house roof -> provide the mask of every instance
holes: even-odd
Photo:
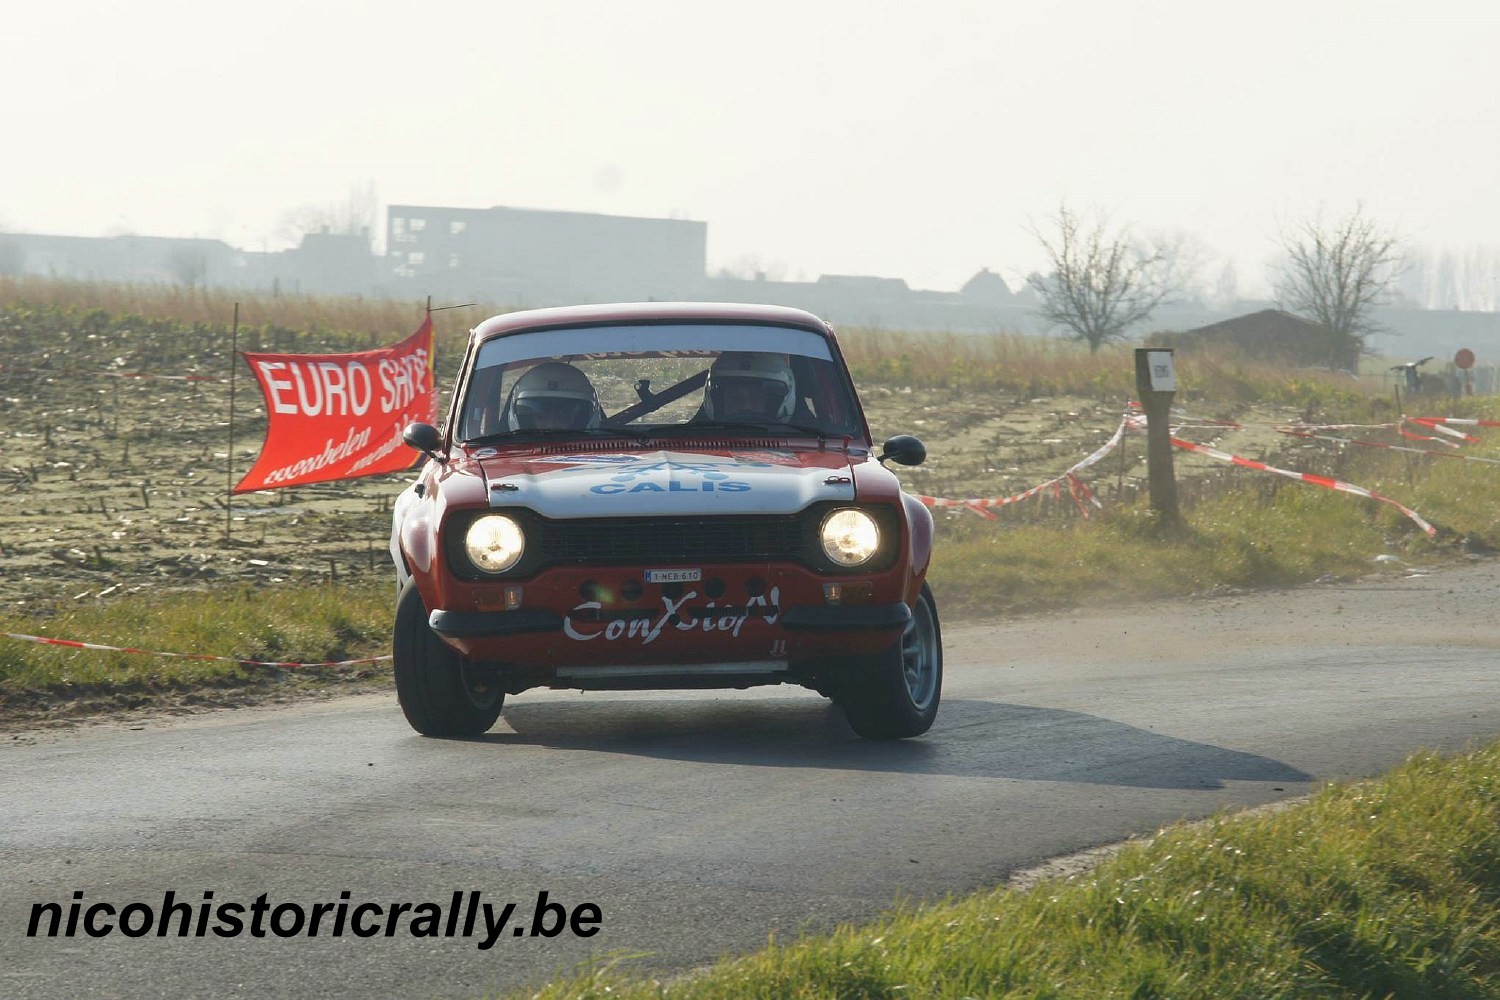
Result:
[[[1291,332],[1308,334],[1327,333],[1327,329],[1319,324],[1279,309],[1270,308],[1185,331],[1189,335],[1200,335],[1212,338],[1227,337],[1237,339],[1242,337],[1257,338]]]
[[[1357,364],[1361,341],[1357,337],[1336,335],[1326,326],[1278,309],[1271,308],[1232,318],[1163,338],[1178,347],[1189,348],[1211,345],[1228,347],[1266,361],[1351,368]]]
[[[1002,300],[1011,298],[1013,293],[1001,275],[984,268],[971,277],[961,288],[960,293],[969,297]]]

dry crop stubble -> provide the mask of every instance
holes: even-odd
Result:
[[[101,323],[88,333],[61,315],[19,322],[8,316],[0,343],[0,411],[7,515],[0,524],[0,544],[8,571],[0,577],[0,599],[8,605],[78,600],[248,580],[269,585],[312,577],[358,577],[382,563],[390,506],[401,477],[383,477],[229,498],[226,471],[229,439],[228,347],[183,351],[181,341],[202,334],[134,328],[128,321]],[[258,451],[265,427],[264,412],[250,373],[241,369],[236,378],[235,477],[243,473]]]

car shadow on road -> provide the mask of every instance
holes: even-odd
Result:
[[[935,728],[921,738],[891,742],[862,741],[851,732],[840,711],[824,701],[704,700],[613,700],[606,702],[522,702],[508,706],[503,718],[513,732],[494,732],[479,739],[499,745],[529,745],[678,760],[759,766],[859,770],[1178,789],[1216,789],[1231,781],[1296,783],[1314,780],[1312,775],[1268,757],[1181,738],[1084,713],[1051,708],[959,699],[944,701]]]

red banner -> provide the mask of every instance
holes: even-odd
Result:
[[[400,471],[411,467],[418,455],[400,439],[404,426],[413,421],[435,422],[436,407],[432,363],[432,323],[429,315],[411,337],[392,347],[365,352],[329,355],[241,353],[257,378],[266,402],[269,428],[258,460],[233,491],[240,493]]]

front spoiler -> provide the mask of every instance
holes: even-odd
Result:
[[[782,615],[781,624],[788,631],[879,631],[903,628],[913,619],[910,609],[903,601],[892,604],[876,605],[811,605],[787,609]]]
[[[429,617],[429,625],[438,635],[453,638],[479,638],[557,632],[563,629],[563,616],[547,611],[523,609],[514,611],[492,612],[479,612],[433,611]]]

